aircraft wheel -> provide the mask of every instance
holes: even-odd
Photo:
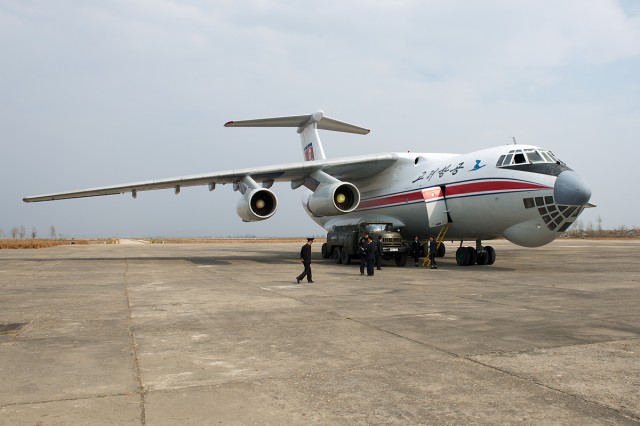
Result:
[[[466,250],[468,251],[469,255],[469,260],[468,265],[475,265],[477,260],[477,252],[475,248],[471,247],[467,247]]]
[[[487,265],[493,265],[496,259],[496,253],[494,249],[490,246],[488,246],[484,248],[486,249],[488,258]]]
[[[330,249],[327,243],[323,243],[321,248],[321,252],[322,258],[327,259],[331,257]]]
[[[456,251],[456,260],[458,265],[461,266],[467,266],[469,265],[470,257],[468,250],[464,247],[459,247]]]
[[[396,266],[400,267],[404,267],[406,265],[407,261],[407,255],[406,253],[402,253],[400,254],[396,254],[395,256],[395,260]]]
[[[443,243],[442,243],[438,246],[437,251],[437,257],[444,257],[446,252],[445,244]]]
[[[488,258],[488,253],[485,248],[485,251],[481,252],[477,254],[477,264],[480,265],[487,265],[489,259]]]
[[[351,263],[351,255],[344,249],[342,249],[341,252],[341,263],[345,265],[347,265]]]
[[[340,247],[335,247],[333,253],[333,259],[336,264],[342,263],[341,262],[341,252]]]

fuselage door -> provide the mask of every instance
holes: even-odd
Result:
[[[428,188],[422,190],[422,194],[424,199],[427,212],[429,228],[433,228],[445,225],[448,223],[448,212],[444,193],[441,187],[437,186]]]

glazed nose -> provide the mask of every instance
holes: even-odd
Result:
[[[563,205],[583,205],[587,204],[591,196],[591,191],[585,182],[572,170],[567,170],[560,173],[554,185],[554,197],[556,204]]]

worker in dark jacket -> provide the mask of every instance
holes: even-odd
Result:
[[[419,258],[421,254],[422,250],[421,244],[420,243],[419,238],[417,235],[414,237],[414,241],[411,244],[411,255],[414,259],[415,267],[419,266]]]
[[[430,265],[430,269],[437,269],[437,264],[436,260],[437,252],[437,244],[433,235],[431,235],[429,241],[429,253]]]
[[[360,259],[360,275],[364,275],[364,270],[365,272],[367,254],[368,240],[368,234],[367,234],[361,238],[359,242],[358,251],[358,252]]]
[[[375,259],[377,248],[376,244],[370,236],[368,237],[367,246],[366,258],[367,274],[369,276],[374,276],[374,267]]]
[[[381,266],[383,251],[383,245],[382,236],[378,236],[377,239],[376,245],[375,264],[377,270],[381,270]]]
[[[311,265],[311,246],[314,240],[314,237],[309,237],[306,244],[301,247],[300,253],[300,257],[302,262],[304,266],[304,271],[298,276],[296,278],[298,285],[304,277],[305,279],[305,275],[308,283],[313,283],[312,276]]]

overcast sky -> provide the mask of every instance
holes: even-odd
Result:
[[[238,196],[227,184],[210,193],[206,187],[186,188],[177,196],[170,190],[139,193],[136,200],[127,195],[31,204],[22,203],[23,196],[239,168],[301,161],[300,142],[294,129],[223,128],[225,121],[309,113],[322,108],[327,116],[372,129],[368,136],[320,132],[327,157],[394,151],[466,152],[517,141],[549,148],[589,183],[595,208],[584,213],[581,221],[610,228],[639,226],[640,199],[636,185],[640,180],[640,2],[631,0],[357,1],[348,0],[300,1],[245,0],[187,1],[116,0],[106,1],[54,1],[4,0],[0,2],[0,201],[0,228],[7,237],[12,227],[36,228],[39,236],[47,237],[51,226],[68,237],[157,236],[300,236],[324,232],[303,213],[299,192],[282,183],[273,186],[281,204],[273,218],[259,223],[242,223],[234,211]]]

